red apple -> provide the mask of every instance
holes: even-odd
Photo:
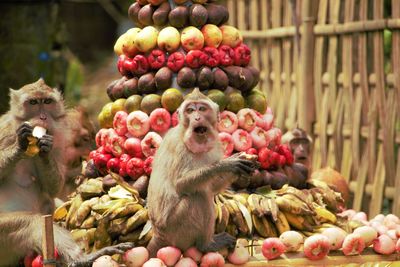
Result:
[[[141,267],[149,258],[149,254],[148,250],[144,247],[134,247],[134,248],[127,250],[123,255],[123,260],[126,265],[126,267]]]
[[[209,252],[204,255],[203,256],[201,260],[200,267],[223,267],[225,263],[225,261],[223,257],[220,253],[216,252]]]
[[[323,258],[328,254],[330,249],[330,245],[329,241],[327,237],[321,234],[317,234],[307,238],[304,243],[304,252],[305,256],[311,260],[319,260]]]
[[[363,239],[360,235],[353,233],[348,235],[344,238],[344,240],[342,246],[342,251],[346,256],[351,255],[357,255],[361,254],[365,247],[365,243]]]
[[[141,141],[139,138],[132,137],[128,138],[127,138],[124,144],[124,151],[132,157],[142,158],[143,157],[141,145]]]
[[[263,256],[269,260],[275,259],[276,258],[283,254],[285,252],[286,248],[282,241],[278,238],[274,237],[269,237],[271,238],[267,238],[263,241],[262,248],[262,252]]]
[[[196,247],[191,247],[185,251],[183,255],[184,257],[188,257],[194,260],[195,262],[200,263],[203,255],[203,253],[199,251]]]
[[[119,158],[111,158],[107,163],[107,169],[113,172],[118,173],[119,173],[120,167],[120,162]]]
[[[184,50],[188,51],[197,49],[198,50],[202,49],[204,45],[204,37],[201,31],[195,27],[193,26],[189,26],[185,28],[184,28],[181,33],[181,44]]]
[[[166,247],[164,247],[158,250],[157,253],[157,258],[161,259],[167,266],[174,266],[178,261],[181,257],[182,253],[181,252],[178,248],[170,246]]]
[[[166,109],[162,108],[157,108],[151,112],[149,119],[150,121],[150,128],[159,133],[163,133],[167,131],[170,128],[171,124],[171,116],[169,112]]]

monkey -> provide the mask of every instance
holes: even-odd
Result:
[[[153,236],[147,247],[151,256],[154,256],[159,248],[170,245],[178,248],[184,251],[193,245],[203,252],[217,251],[221,248],[235,246],[235,238],[224,232],[214,236],[215,216],[213,197],[240,176],[247,176],[257,168],[256,163],[236,155],[224,159],[221,145],[218,138],[217,125],[219,107],[196,88],[191,94],[187,95],[184,101],[178,109],[179,124],[168,131],[154,157],[153,168],[149,183],[147,202],[149,217],[153,228]]]
[[[66,111],[61,93],[57,90],[46,85],[43,79],[39,79],[36,83],[27,84],[18,90],[10,89],[10,110],[0,117],[0,254],[0,266],[17,266],[19,259],[33,250],[41,252],[42,238],[41,233],[42,223],[41,214],[48,214],[54,212],[54,198],[63,186],[65,179],[65,161],[63,147],[71,136],[66,118]],[[125,244],[107,248],[92,255],[84,255],[67,231],[59,226],[54,225],[54,235],[55,243],[64,263],[77,266],[81,266],[104,253],[120,252],[133,244]],[[31,157],[25,153],[29,145],[29,140],[35,126],[41,126],[47,130],[45,134],[37,140],[38,154]]]
[[[300,163],[304,164],[310,171],[311,163],[311,154],[312,138],[302,129],[297,127],[290,131],[289,131],[282,136],[281,142],[288,145],[294,157],[294,161]]]

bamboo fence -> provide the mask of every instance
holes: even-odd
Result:
[[[261,70],[261,78],[259,86],[267,95],[268,101],[275,114],[276,126],[288,131],[297,125],[311,133],[314,138],[313,149],[313,169],[330,166],[338,170],[348,180],[353,197],[351,205],[354,209],[366,211],[370,217],[382,212],[390,212],[400,215],[400,188],[400,130],[400,0],[273,0],[227,0],[226,4],[230,12],[229,24],[240,29],[252,52],[252,65]]]

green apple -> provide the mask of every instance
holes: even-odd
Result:
[[[176,28],[169,26],[164,28],[160,31],[158,35],[157,42],[159,48],[168,52],[171,53],[175,51],[179,48],[180,44],[180,36],[179,32]]]

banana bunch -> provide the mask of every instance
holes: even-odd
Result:
[[[216,217],[215,232],[218,233],[225,231],[234,236],[243,236],[247,237],[252,235],[253,230],[253,225],[251,215],[248,209],[247,204],[247,193],[237,193],[235,194],[229,191],[226,191],[215,196],[214,200]]]
[[[67,202],[57,208],[54,213],[54,220],[71,231],[72,236],[85,252],[89,253],[110,245],[123,242],[132,242],[145,245],[150,239],[152,235],[152,231],[148,216],[148,211],[144,206],[144,200],[140,198],[138,193],[126,184],[120,184],[105,190],[102,182],[102,178],[89,179],[79,186],[76,191]]]

